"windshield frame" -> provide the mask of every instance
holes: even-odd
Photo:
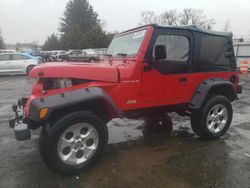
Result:
[[[106,53],[109,55],[112,55],[112,57],[120,58],[124,58],[125,57],[120,55],[114,54],[109,54],[108,51],[114,39],[118,38],[119,37],[125,36],[131,34],[143,31],[145,31],[143,38],[138,49],[137,53],[132,55],[126,55],[127,58],[136,58],[136,57],[141,49],[146,38],[147,38],[148,28],[149,27],[141,27],[139,28],[130,30],[117,34],[112,40],[108,48],[107,49]],[[121,54],[123,54],[122,52]]]

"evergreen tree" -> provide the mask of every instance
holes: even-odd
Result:
[[[1,33],[1,29],[0,32],[0,49],[4,49],[5,47],[4,41]]]
[[[47,38],[43,46],[43,50],[56,50],[60,49],[60,43],[57,36],[53,33],[54,34],[52,34],[48,37]]]
[[[59,31],[61,32],[61,36],[60,41],[61,39],[62,48],[67,49],[77,49],[94,48],[98,48],[107,47],[112,39],[113,35],[109,33],[108,34],[102,29],[98,15],[94,10],[87,0],[71,0],[67,5],[59,27]]]
[[[64,15],[61,19],[61,22],[59,30],[63,33],[61,34],[66,34],[72,30],[72,27],[78,26],[81,32],[84,32],[82,33],[89,31],[92,27],[97,25],[98,23],[99,25],[98,15],[93,9],[93,7],[91,6],[87,0],[71,0],[66,6],[66,11],[65,9]]]

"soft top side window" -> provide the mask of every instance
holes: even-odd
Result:
[[[227,71],[231,70],[234,66],[235,61],[234,56],[234,50],[230,42],[226,37],[220,36],[213,36],[205,35],[201,37],[200,60],[200,69],[204,71]]]
[[[200,59],[202,63],[207,64],[225,64],[225,55],[227,42],[228,42],[226,38],[224,37],[207,36],[203,36],[201,39],[201,40]]]
[[[176,35],[159,35],[156,40],[153,51],[153,58],[154,56],[155,45],[165,45],[166,47],[167,57],[165,60],[167,61],[183,63],[187,63],[189,56],[189,41],[187,37],[186,36]]]

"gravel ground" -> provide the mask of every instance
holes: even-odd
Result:
[[[151,132],[147,131],[142,120],[114,120],[109,125],[109,129],[110,137],[109,144],[101,160],[90,170],[77,176],[65,177],[54,173],[47,168],[41,159],[38,152],[38,145],[39,129],[33,132],[32,139],[24,142],[15,142],[14,133],[8,126],[7,121],[10,116],[10,106],[21,96],[25,96],[30,93],[33,80],[23,76],[12,76],[10,77],[0,77],[0,177],[0,187],[70,187],[140,187],[195,187],[199,188],[204,187],[214,187],[241,188],[250,187],[250,115],[250,77],[245,76],[241,79],[244,84],[244,89],[239,101],[233,102],[234,112],[234,117],[232,125],[226,135],[221,139],[213,141],[203,141],[193,134],[189,122],[189,118],[181,118],[173,114],[174,130],[172,135],[163,130],[155,130]]]

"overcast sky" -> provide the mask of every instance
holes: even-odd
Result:
[[[140,21],[140,13],[146,10],[150,10],[154,11],[158,14],[165,10],[174,9],[181,10],[184,8],[190,8],[203,9],[209,18],[214,18],[216,22],[215,30],[223,30],[226,22],[230,19],[230,27],[235,35],[250,35],[250,0],[90,0],[90,2],[99,15],[99,19],[106,21],[106,30],[111,31],[115,30],[120,31],[136,27]],[[0,0],[0,27],[2,31],[2,34],[6,43],[26,42],[37,41],[42,45],[47,36],[54,32],[57,33],[57,31],[59,20],[63,13],[66,5],[69,0]]]

